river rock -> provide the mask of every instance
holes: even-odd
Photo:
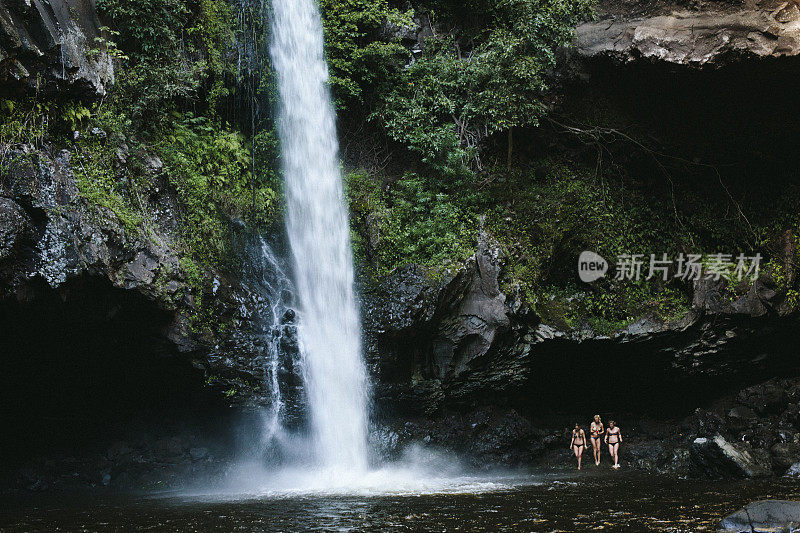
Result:
[[[740,510],[724,518],[718,526],[718,533],[762,533],[784,531],[800,531],[800,502],[780,500],[764,500],[751,503]]]
[[[797,462],[790,466],[789,468],[784,475],[786,476],[784,477],[800,478],[800,462]]]
[[[788,397],[785,389],[775,382],[771,381],[762,384],[747,388],[740,393],[737,398],[740,403],[757,412],[762,415],[767,414],[776,414],[781,412],[788,406]]]
[[[783,471],[800,462],[800,444],[792,442],[790,443],[776,443],[771,449],[771,451],[773,462],[778,470]]]
[[[694,440],[690,448],[690,474],[696,477],[721,478],[753,478],[770,476],[772,472],[769,454],[763,450],[753,448],[745,442],[730,443],[721,436],[717,435],[712,438],[701,437]]]

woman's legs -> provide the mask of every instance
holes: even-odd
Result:
[[[582,457],[584,446],[580,445],[581,446],[577,445],[573,447],[575,455],[577,459],[578,464],[578,468],[580,471],[581,467]]]
[[[600,465],[601,451],[601,445],[599,437],[593,437],[591,438],[593,449],[594,457],[596,465]]]
[[[615,468],[619,466],[619,443],[617,443],[613,445],[613,456]]]

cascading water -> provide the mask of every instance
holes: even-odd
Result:
[[[280,448],[285,446],[287,437],[284,430],[285,404],[280,384],[279,371],[283,354],[280,341],[284,324],[284,318],[291,305],[291,289],[290,282],[282,261],[273,251],[265,239],[261,238],[259,242],[258,257],[262,266],[260,281],[265,290],[268,304],[268,316],[263,317],[266,333],[264,371],[264,382],[269,391],[269,404],[264,419],[264,426],[261,450],[262,453],[275,444]]]
[[[299,314],[298,335],[315,461],[321,467],[355,473],[367,468],[367,375],[362,359],[359,319],[356,303],[348,221],[339,166],[334,112],[328,86],[328,71],[323,52],[323,34],[320,16],[314,0],[273,0],[271,57],[277,74],[280,100],[278,127],[282,151],[282,165],[285,178],[287,203],[287,230],[293,261],[293,269]]]
[[[279,300],[297,310],[297,348],[283,352],[281,346],[296,325],[283,322],[283,309],[273,307],[263,313],[265,332],[269,332],[264,355],[265,385],[270,391],[270,408],[265,410],[260,445],[253,446],[232,469],[223,492],[255,491],[261,494],[336,493],[372,495],[494,490],[507,485],[465,475],[450,456],[422,446],[407,445],[395,461],[369,466],[368,427],[369,384],[361,350],[361,336],[355,291],[348,219],[339,164],[334,111],[328,86],[328,71],[324,56],[322,24],[315,0],[244,0],[240,18],[245,39],[241,44],[240,61],[246,76],[250,122],[255,133],[262,118],[258,92],[265,67],[258,29],[269,23],[271,30],[270,52],[279,90],[277,130],[280,138],[286,200],[286,226],[292,270],[291,303],[276,294],[284,292],[280,285],[288,282],[280,259],[263,242],[258,260],[270,274],[263,283],[266,298],[271,304]],[[377,441],[390,442],[397,436],[387,429],[383,439],[377,431]],[[302,391],[295,388],[298,353]],[[308,424],[285,424],[289,418]],[[278,376],[283,370],[291,384]]]

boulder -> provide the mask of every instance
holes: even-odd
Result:
[[[737,399],[741,404],[755,411],[761,415],[776,414],[780,413],[787,407],[789,400],[785,388],[773,381],[747,388],[740,392]]]
[[[720,533],[762,533],[784,531],[800,531],[800,502],[780,500],[763,500],[751,503],[740,510],[725,517],[720,523],[717,530]]]
[[[800,444],[792,442],[788,443],[776,443],[771,449],[772,459],[775,466],[779,471],[785,471],[795,464],[800,463]]]
[[[695,477],[720,478],[749,478],[766,477],[772,475],[771,462],[769,455],[765,450],[755,449],[745,442],[730,443],[721,436],[717,435],[712,438],[698,438],[694,440],[690,448],[690,474]]]
[[[789,468],[784,475],[785,477],[789,477],[793,478],[800,479],[800,462],[797,462],[790,466]]]

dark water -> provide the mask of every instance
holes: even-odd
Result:
[[[753,500],[767,498],[800,499],[800,485],[792,480],[729,482],[698,482],[620,473],[547,478],[540,484],[481,494],[351,497],[346,496],[208,501],[178,497],[59,500],[53,497],[0,502],[0,531],[18,532],[83,531],[194,531],[251,532],[284,531],[519,531],[544,532],[567,531],[713,531],[720,518]]]

